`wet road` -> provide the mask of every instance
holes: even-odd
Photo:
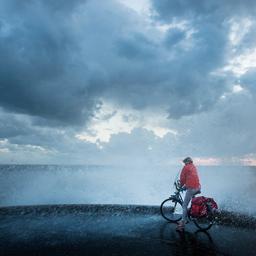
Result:
[[[199,232],[193,224],[188,224],[186,231],[182,233],[175,232],[175,225],[166,222],[157,212],[142,210],[131,210],[125,211],[116,208],[111,210],[101,207],[94,206],[94,208],[82,208],[79,210],[64,207],[56,211],[53,207],[44,208],[39,211],[35,210],[24,211],[24,209],[20,208],[7,212],[0,210],[1,219],[0,222],[0,255],[115,255],[256,255],[256,233],[254,228],[240,228],[229,226],[216,225],[212,227],[208,233]]]

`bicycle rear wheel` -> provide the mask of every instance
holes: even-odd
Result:
[[[165,200],[164,200],[161,205],[160,208],[161,214],[164,218],[170,222],[176,222],[180,220],[181,220],[182,216],[182,206],[181,202],[174,199],[169,198]]]
[[[203,217],[200,217],[194,218],[190,216],[190,218],[194,223],[200,230],[204,231],[208,230],[212,227],[214,219],[212,215],[210,214],[211,215],[207,215]]]

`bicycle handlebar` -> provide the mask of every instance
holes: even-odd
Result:
[[[175,181],[174,183],[175,187],[178,192],[182,192],[186,190],[186,188],[184,187],[180,187],[179,181]]]

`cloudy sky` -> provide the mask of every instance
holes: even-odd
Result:
[[[256,117],[256,2],[249,0],[207,0],[172,0],[108,0],[104,1],[96,0],[37,0],[31,1],[1,0],[0,8],[0,163],[106,164],[142,163],[159,164],[174,164],[189,155],[202,164],[256,164],[256,141],[255,137]]]

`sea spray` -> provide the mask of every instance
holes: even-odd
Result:
[[[91,166],[71,166],[49,165],[0,165],[0,206],[23,205],[56,204],[127,204],[150,205],[160,205],[161,201],[166,198],[172,193],[174,189],[172,185],[178,172],[183,166]],[[251,167],[228,167],[224,166],[212,167],[200,166],[198,169],[202,187],[202,195],[210,197],[214,197],[221,207],[223,209],[246,213],[256,215],[255,203],[256,199],[252,196],[255,192],[256,170]]]

